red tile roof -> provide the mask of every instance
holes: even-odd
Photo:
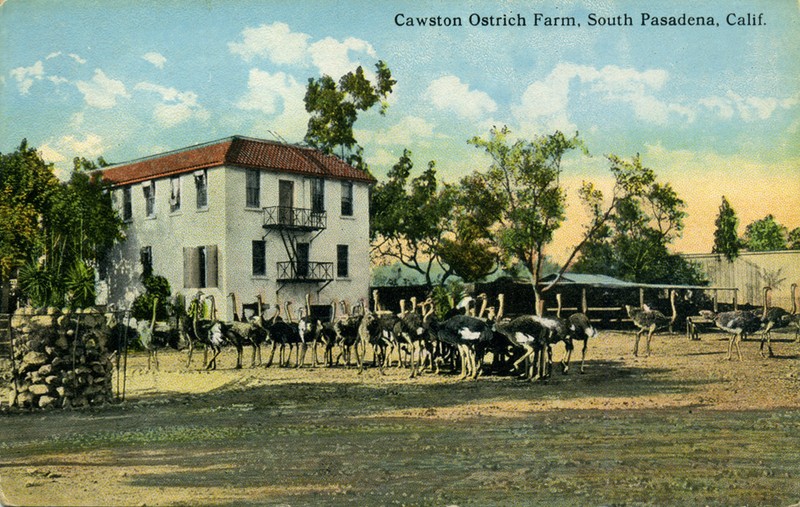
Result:
[[[373,183],[377,180],[365,172],[354,168],[336,157],[324,154],[316,150],[265,140],[235,136],[224,139],[111,166],[101,171],[103,178],[115,185],[123,185],[190,172],[200,169],[222,166],[237,166],[336,179],[351,180]]]

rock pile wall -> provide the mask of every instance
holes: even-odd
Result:
[[[24,308],[16,311],[11,320],[14,388],[9,401],[10,405],[21,408],[78,407],[101,404],[113,401],[112,376],[112,363],[109,358],[107,344],[110,332],[105,314],[94,308],[66,312],[51,307],[43,312]]]

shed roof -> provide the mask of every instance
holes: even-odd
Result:
[[[626,288],[678,289],[707,290],[737,290],[736,288],[730,287],[717,287],[697,285],[669,284],[651,284],[631,282],[614,278],[606,275],[571,273],[563,273],[557,284],[621,289]],[[558,275],[552,274],[541,279],[539,283],[544,285],[552,283]]]
[[[249,138],[240,136],[235,136],[185,148],[106,167],[100,171],[104,179],[116,186],[123,185],[190,172],[201,169],[223,166],[236,166],[299,174],[317,177],[357,181],[372,183],[376,181],[370,174],[355,168],[334,156],[328,155],[314,149],[266,140]]]

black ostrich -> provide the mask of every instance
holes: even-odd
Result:
[[[536,367],[543,363],[543,352],[546,345],[546,337],[549,333],[535,316],[529,315],[523,315],[508,321],[503,322],[494,326],[495,338],[499,335],[505,338],[513,347],[522,349],[523,353],[511,366],[512,370],[516,370],[523,363],[533,357],[533,367],[526,369],[523,375],[527,380],[534,380],[533,375],[534,370],[537,370],[537,380],[541,375],[544,369]]]
[[[625,306],[627,314],[639,329],[637,332],[634,349],[634,356],[638,356],[638,349],[640,338],[647,331],[646,356],[650,356],[650,345],[653,335],[657,330],[672,326],[676,318],[675,295],[675,290],[670,292],[670,301],[672,312],[671,317],[667,317],[659,311],[650,309],[646,307],[642,308],[633,308],[629,305]]]
[[[699,313],[705,318],[713,321],[716,327],[730,334],[727,359],[731,360],[733,347],[735,346],[739,360],[742,360],[739,343],[744,335],[757,332],[761,327],[761,319],[755,314],[749,311],[743,310],[716,313],[706,310],[701,310]]]
[[[598,332],[591,324],[587,316],[581,312],[569,315],[568,319],[569,323],[576,329],[572,336],[572,340],[579,340],[583,342],[580,373],[585,373],[585,358],[589,339],[597,336]],[[568,346],[566,358],[562,361],[563,372],[566,374],[569,370],[569,364],[573,348]]]
[[[455,346],[459,351],[461,358],[461,379],[469,378],[476,379],[479,374],[476,357],[478,349],[492,340],[493,335],[492,326],[484,320],[466,315],[456,315],[442,322],[431,321],[430,328],[442,342]]]
[[[761,322],[763,326],[763,330],[761,336],[760,355],[765,358],[764,347],[766,341],[768,353],[768,357],[773,357],[773,352],[771,348],[771,330],[787,327],[794,321],[793,315],[796,311],[795,292],[796,288],[796,284],[792,284],[791,290],[793,306],[793,310],[791,313],[780,307],[770,307],[768,304],[768,295],[771,290],[770,286],[764,288],[764,309],[761,318]]]

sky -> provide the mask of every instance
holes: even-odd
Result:
[[[24,137],[66,179],[75,156],[117,163],[234,135],[302,142],[308,118],[302,101],[308,79],[326,74],[337,78],[360,65],[370,72],[378,60],[386,61],[397,83],[384,116],[372,111],[361,115],[354,128],[372,171],[380,181],[407,147],[419,172],[434,159],[441,180],[451,182],[490,163],[486,155],[466,142],[475,136],[487,137],[492,126],[508,126],[514,136],[525,139],[554,132],[579,133],[590,153],[565,159],[562,179],[569,193],[568,217],[548,253],[557,259],[565,255],[580,237],[584,214],[576,195],[583,179],[610,190],[609,153],[628,159],[637,154],[687,202],[686,228],[672,248],[686,253],[710,252],[716,215],[724,194],[740,218],[740,235],[746,224],[770,214],[788,228],[800,227],[800,0],[621,1],[603,0],[549,1],[385,1],[193,0],[85,1],[0,0],[0,153],[14,152]],[[669,26],[670,19],[695,25]]]

